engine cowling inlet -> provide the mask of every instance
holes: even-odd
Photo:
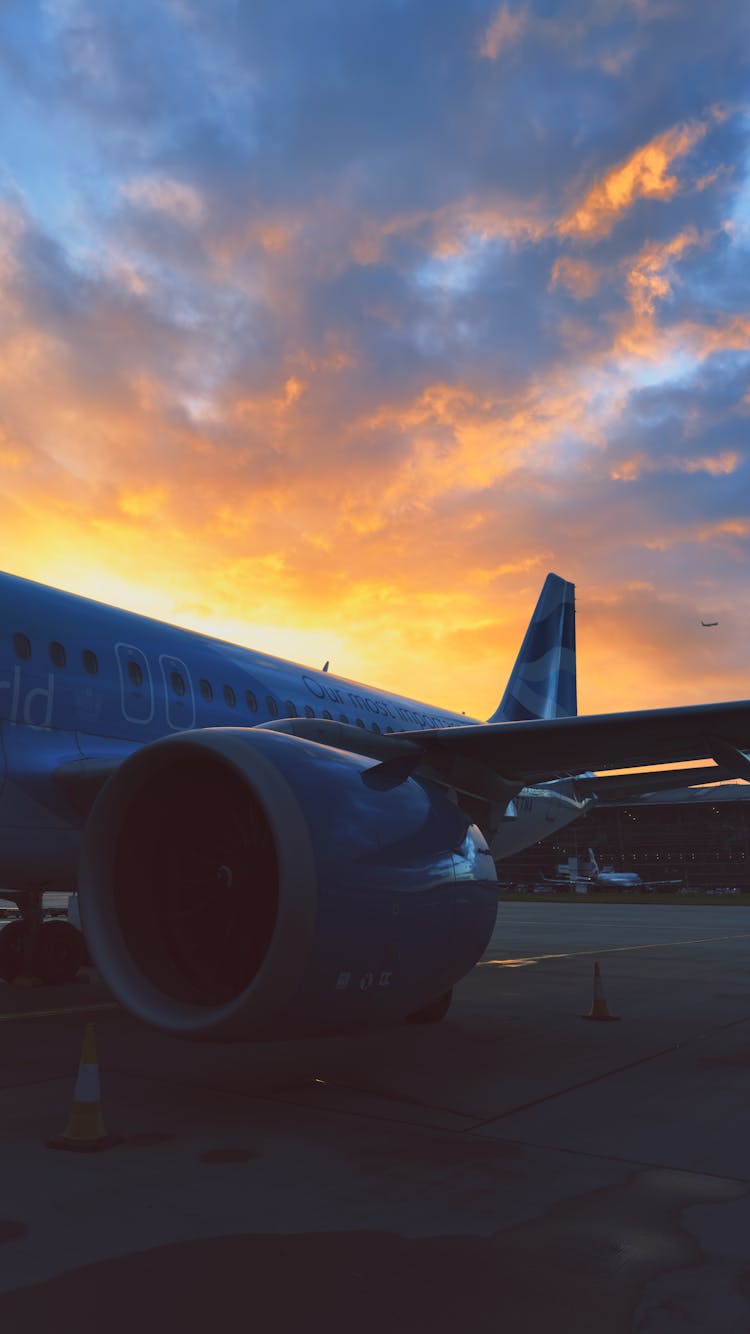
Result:
[[[94,960],[117,997],[139,1016],[175,1034],[225,1039],[287,1036],[397,1018],[442,993],[470,968],[488,940],[495,914],[494,866],[482,836],[440,789],[411,777],[391,791],[375,791],[362,781],[372,759],[264,729],[216,729],[179,733],[147,746],[124,762],[99,795],[85,831],[80,874],[81,923]]]

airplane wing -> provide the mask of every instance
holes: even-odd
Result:
[[[582,797],[593,796],[600,802],[612,802],[620,804],[647,794],[726,782],[739,777],[749,777],[724,766],[714,764],[702,767],[696,766],[620,774],[594,774],[576,777],[575,786],[577,794]]]
[[[718,704],[480,725],[402,733],[393,739],[420,747],[433,766],[449,765],[452,757],[487,767],[506,782],[525,785],[584,772],[710,759],[731,770],[734,776],[750,777],[750,761],[741,751],[750,748],[750,700]]]
[[[750,700],[720,704],[549,719],[472,725],[375,735],[352,726],[322,719],[281,719],[260,725],[265,729],[286,732],[316,743],[367,755],[377,761],[367,772],[366,781],[373,786],[395,786],[415,771],[489,800],[505,801],[523,786],[593,771],[712,759],[730,776],[750,778],[750,761],[742,752],[750,747]]]
[[[371,785],[393,786],[417,770],[489,799],[508,800],[508,792],[530,784],[595,771],[713,759],[725,776],[750,778],[750,761],[742,752],[750,747],[750,700],[718,704],[550,719],[473,725],[375,735],[352,726],[321,719],[280,719],[260,725],[263,729],[290,733],[306,740],[368,755],[377,762],[367,774]],[[79,760],[60,766],[54,775],[81,814],[86,814],[102,786],[121,763],[123,754],[94,760]]]

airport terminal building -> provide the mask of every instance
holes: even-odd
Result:
[[[750,784],[739,781],[716,785],[649,793],[624,803],[600,801],[584,815],[549,839],[499,864],[500,879],[530,883],[544,876],[553,876],[557,865],[578,854],[583,860],[591,847],[600,865],[610,866],[617,871],[636,871],[645,882],[676,881],[675,886],[698,891],[729,886],[750,894]]]

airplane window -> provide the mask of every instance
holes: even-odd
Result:
[[[329,720],[332,720],[332,715],[327,709],[322,711],[322,718]]]
[[[184,679],[180,673],[176,671],[172,671],[170,675],[170,681],[175,694],[181,697],[185,695],[186,688]]]
[[[339,717],[340,722],[348,725],[349,721],[348,716],[342,713]]]
[[[279,716],[279,707],[275,698],[270,695],[266,697],[266,703],[271,717],[275,718]]]
[[[49,654],[51,663],[56,667],[60,668],[64,668],[66,664],[66,652],[64,646],[58,642],[54,641],[49,643]]]
[[[82,653],[82,663],[85,671],[89,674],[94,675],[98,673],[99,668],[97,656],[91,649],[84,649]]]
[[[373,733],[380,734],[381,730],[379,726],[376,722],[371,722],[371,729]]]
[[[223,696],[224,700],[228,706],[233,707],[236,705],[236,695],[234,690],[231,685],[225,684],[223,687]]]
[[[315,712],[313,708],[308,703],[304,709],[305,716],[308,718],[315,718]]]
[[[287,716],[293,718],[298,716],[296,705],[290,700],[286,700],[284,704],[284,709]]]
[[[247,707],[249,711],[256,712],[258,707],[256,695],[250,690],[245,690],[245,699]]]
[[[360,718],[355,718],[355,722],[357,726],[364,729],[365,725],[364,721]]]
[[[127,672],[129,680],[133,686],[138,687],[142,686],[143,682],[143,672],[140,665],[137,661],[130,659],[127,665]]]
[[[206,679],[201,679],[199,682],[199,690],[202,698],[207,701],[211,701],[213,698],[213,689],[210,681]]]
[[[20,658],[26,660],[30,658],[32,654],[31,642],[25,634],[16,632],[13,636],[13,645],[16,655]]]

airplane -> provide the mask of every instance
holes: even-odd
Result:
[[[701,619],[701,625],[705,628],[709,628],[718,626],[718,621],[711,621],[707,622]]]
[[[590,883],[592,887],[600,891],[614,890],[619,891],[630,889],[646,888],[642,879],[636,872],[617,872],[611,867],[599,868],[591,853],[590,857],[594,864],[594,869],[590,877]]]
[[[116,998],[133,1013],[168,1033],[206,1040],[247,1040],[305,1036],[400,1020],[435,1021],[448,1009],[453,985],[472,968],[489,941],[497,912],[497,878],[491,846],[509,806],[525,789],[590,771],[702,760],[739,764],[750,744],[750,701],[592,716],[501,717],[485,723],[6,574],[0,576],[3,633],[0,642],[0,883],[22,893],[78,887],[83,931],[95,964]],[[558,690],[565,664],[558,653]]]
[[[546,578],[501,702],[492,718],[568,716],[576,713],[576,666],[574,610],[574,585],[551,573]],[[27,968],[49,982],[69,980],[79,969],[83,943],[60,923],[43,919],[41,886],[59,891],[65,887],[74,891],[69,855],[62,858],[55,880],[55,868],[48,866],[46,879],[18,887],[19,871],[16,867],[16,888],[3,894],[22,910],[13,929],[0,934],[0,977],[9,980]],[[493,820],[492,857],[501,859],[545,837],[581,815],[592,802],[591,796],[579,799],[568,779],[522,789]],[[120,696],[120,711],[138,738],[150,720],[143,699],[135,707],[136,689],[143,694],[147,664],[118,644],[115,648]],[[276,692],[269,696],[259,689],[252,699],[260,721],[275,717],[276,695],[299,694],[300,684],[294,674],[294,664],[263,658],[260,667],[266,674],[266,688]],[[211,724],[236,722],[236,708],[232,688],[224,685],[221,700],[211,700]],[[333,703],[341,694],[341,682],[332,688],[308,675],[301,678],[310,696]],[[84,770],[79,765],[75,780],[86,804],[95,794],[98,770],[90,762],[87,771],[90,791],[85,792]],[[20,666],[12,671],[12,685],[0,682],[0,711],[3,689],[12,689],[14,697],[8,701],[14,729],[18,727],[16,691],[20,691]],[[51,673],[47,687],[38,684],[26,698],[43,697],[51,707],[51,693],[63,680]],[[176,714],[181,705],[173,699],[170,706],[176,717],[167,719],[171,726],[191,727],[197,717]],[[81,932],[78,898],[74,893],[68,906],[68,920]],[[67,666],[61,643],[49,645],[50,664]],[[418,715],[409,709],[395,727],[385,724],[385,735],[404,728],[404,717],[412,724]],[[278,709],[279,716],[294,716],[299,709],[288,697]],[[23,635],[14,640],[14,656],[27,652]],[[234,653],[240,652],[257,670],[259,655],[233,648]],[[34,824],[36,816],[27,801],[23,818],[27,826]],[[403,702],[392,700],[387,712],[403,714]],[[24,722],[34,728],[30,704],[24,704]],[[78,712],[95,687],[87,685],[87,697],[78,692]],[[307,703],[303,711],[308,718],[316,715],[315,705]],[[58,774],[58,784],[68,782],[64,763]],[[111,723],[102,721],[97,728],[113,735]],[[361,706],[372,707],[370,697],[357,697]],[[372,720],[369,727],[377,736],[381,725]],[[206,695],[205,681],[199,681],[199,695]],[[322,709],[321,718],[331,720],[331,710]],[[94,743],[90,737],[82,748],[88,752]],[[328,675],[330,663],[327,659],[321,670]],[[339,720],[348,723],[348,715],[338,714]],[[292,682],[283,677],[293,669]],[[88,673],[101,682],[100,672]],[[160,736],[165,728],[157,726],[155,734]],[[123,718],[116,718],[115,733]],[[14,793],[16,806],[22,796]]]
[[[661,887],[676,887],[684,883],[680,878],[674,879],[644,882],[641,876],[636,871],[618,872],[611,867],[600,867],[593,850],[589,848],[589,863],[592,868],[590,879],[591,886],[596,890],[601,891],[613,890],[620,891],[631,889],[635,890],[639,889],[643,890]]]
[[[555,877],[542,873],[535,887],[535,892],[566,892],[575,891],[580,893],[616,891],[623,892],[640,890],[644,892],[662,888],[676,888],[684,884],[681,878],[645,882],[637,872],[616,872],[612,866],[600,867],[593,851],[589,849],[588,861],[579,866],[577,857],[564,864],[557,865]]]

